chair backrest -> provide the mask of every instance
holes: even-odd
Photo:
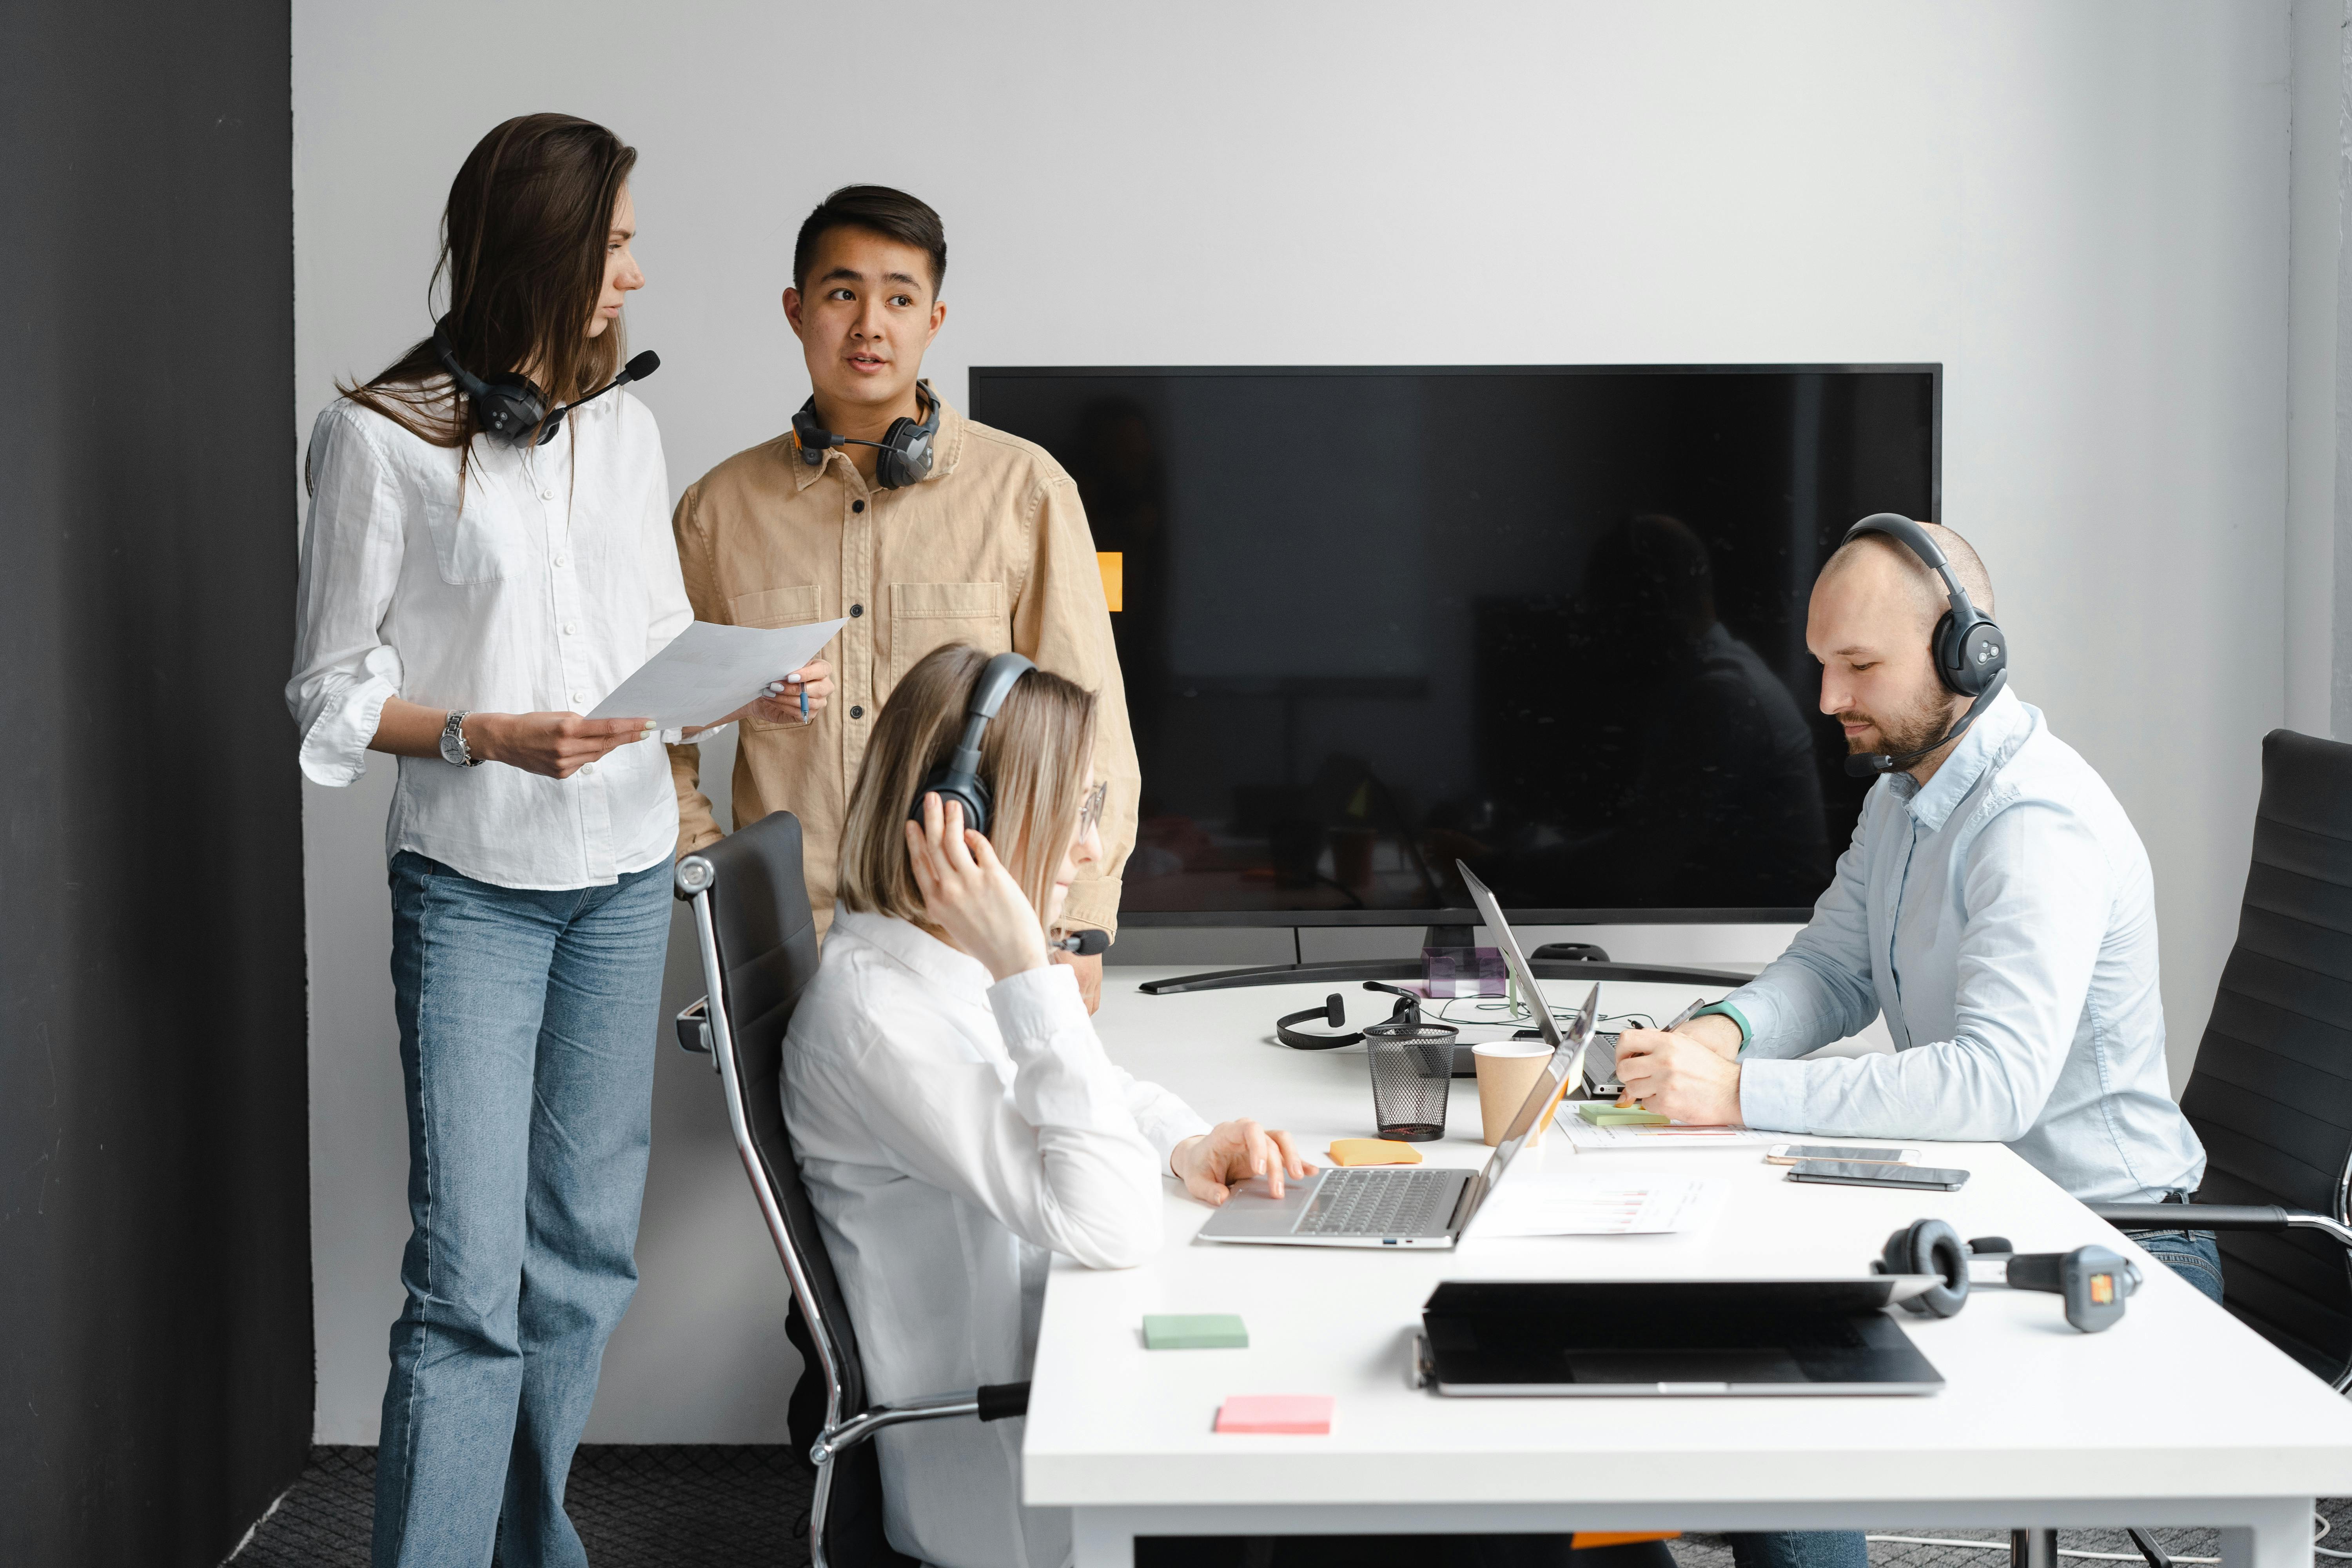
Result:
[[[2217,1204],[2277,1204],[2347,1220],[2347,1180],[2352,1180],[2352,746],[2279,729],[2263,742],[2263,780],[2238,934],[2181,1104],[2210,1156],[2200,1200]],[[2231,1311],[2315,1373],[2333,1381],[2352,1359],[2352,1284],[2342,1248],[2313,1233],[2222,1232],[2226,1297]]]
[[[803,1458],[822,1427],[864,1411],[866,1400],[855,1331],[797,1163],[781,1099],[784,1038],[798,999],[819,967],[818,947],[803,871],[801,826],[793,816],[780,811],[679,860],[676,875],[677,896],[695,902],[713,1039],[738,1149],[793,1289],[787,1331],[805,1366],[789,1414],[793,1443]],[[825,1559],[836,1568],[912,1563],[888,1547],[883,1532],[881,1484],[875,1444],[863,1442],[835,1461],[824,1525]]]

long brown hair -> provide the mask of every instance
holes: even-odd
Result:
[[[847,909],[901,918],[933,931],[913,875],[902,824],[923,780],[943,764],[959,741],[971,695],[990,657],[970,645],[951,644],[926,655],[898,681],[878,718],[852,794],[843,834],[838,897]],[[992,794],[991,843],[1043,920],[1065,852],[1076,833],[1096,725],[1097,697],[1063,678],[1037,668],[1014,682],[982,738],[980,773]]]
[[[535,369],[550,404],[572,401],[608,383],[624,359],[620,322],[593,339],[584,335],[604,287],[605,246],[615,205],[638,154],[603,126],[567,114],[538,113],[513,118],[492,130],[470,152],[451,185],[441,226],[441,247],[427,295],[446,279],[450,331],[458,364],[482,378]],[[448,382],[429,334],[363,385],[339,385],[339,390],[439,447],[467,447],[478,428],[470,403]]]

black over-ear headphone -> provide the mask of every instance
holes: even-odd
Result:
[[[826,449],[836,446],[863,445],[877,449],[875,480],[879,489],[904,488],[923,481],[931,472],[935,454],[934,442],[940,416],[940,402],[926,379],[917,383],[919,405],[923,410],[921,420],[902,416],[894,420],[879,443],[847,437],[827,431],[817,420],[814,395],[793,417],[792,424],[802,461],[813,467],[822,464]]]
[[[965,726],[957,746],[941,767],[932,772],[923,782],[909,809],[909,820],[921,822],[925,796],[935,792],[940,796],[942,808],[951,800],[961,803],[966,827],[986,834],[990,824],[992,793],[979,773],[982,743],[985,731],[1013,684],[1035,667],[1028,658],[1008,651],[992,658],[975,682],[968,706]]]
[[[2100,1332],[2123,1318],[2128,1298],[2143,1282],[2137,1265],[2103,1246],[2085,1246],[2067,1253],[2018,1254],[2005,1237],[1980,1237],[1963,1243],[1948,1222],[1923,1218],[1890,1235],[1872,1270],[1875,1273],[1936,1276],[1938,1283],[1900,1304],[1914,1314],[1944,1319],[1956,1315],[1968,1301],[1974,1262],[1999,1268],[1984,1282],[2063,1296],[2068,1322],[2083,1332]]]
[[[1900,542],[1943,581],[1949,607],[1937,623],[1930,638],[1931,661],[1945,689],[1972,699],[1969,709],[1929,746],[1902,755],[1867,754],[1847,757],[1844,769],[1853,777],[1875,777],[1906,766],[1964,734],[1977,717],[2006,684],[2008,639],[1994,621],[1974,606],[1940,546],[1920,524],[1897,513],[1877,513],[1863,519],[1847,531],[1841,546],[1868,533],[1882,534]]]
[[[1341,994],[1331,993],[1323,1005],[1280,1016],[1276,1022],[1276,1037],[1284,1046],[1301,1050],[1318,1050],[1336,1048],[1361,1041],[1365,1037],[1360,1030],[1339,1035],[1316,1035],[1300,1032],[1291,1026],[1319,1018],[1334,1029],[1345,1028],[1347,1020]],[[1365,982],[1364,989],[1389,993],[1397,996],[1390,1021],[1417,1019],[1421,998],[1399,988],[1376,982]]]
[[[545,445],[553,439],[563,415],[627,383],[646,379],[659,367],[658,356],[649,350],[634,356],[610,384],[575,404],[548,409],[544,394],[529,378],[508,373],[485,378],[469,374],[457,361],[449,328],[450,317],[445,316],[436,323],[432,342],[440,363],[471,402],[478,426],[496,439],[509,446]]]

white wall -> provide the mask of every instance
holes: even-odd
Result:
[[[2176,1083],[2184,1077],[2234,924],[2257,782],[2257,740],[2284,711],[2289,10],[2272,3],[1744,4],[960,5],[344,4],[294,5],[299,369],[305,426],[338,374],[369,374],[429,325],[424,291],[439,200],[467,146],[506,114],[557,107],[607,121],[644,151],[635,189],[649,288],[631,304],[631,339],[666,360],[643,395],[663,421],[674,487],[782,426],[806,387],[776,302],[797,220],[833,184],[863,179],[905,185],[941,210],[952,242],[949,321],[929,363],[951,399],[971,363],[1941,361],[1948,366],[1943,512],[1989,559],[2024,695],[2108,777],[2139,825],[2158,868]],[[388,766],[352,791],[309,793],[320,1438],[372,1442],[404,1224],[404,1159],[380,842]],[[614,1342],[591,1437],[631,1441],[779,1439],[791,1363],[776,1324],[781,1286],[732,1163],[708,1075],[665,1049],[637,1305]],[[1696,938],[1650,931],[1636,940],[1697,957]],[[1713,957],[1768,936],[1707,936]],[[671,991],[688,995],[681,931]]]

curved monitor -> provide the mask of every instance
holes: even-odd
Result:
[[[1099,550],[1144,784],[1138,845],[1126,868],[1120,918],[1129,924],[1475,923],[1455,860],[1473,867],[1517,921],[1542,922],[1802,920],[1827,880],[1868,785],[1844,777],[1841,731],[1817,711],[1818,671],[1803,643],[1807,598],[1819,566],[1853,521],[1877,510],[1937,515],[1940,366],[1893,365],[1406,368],[977,368],[971,372],[972,417],[1044,446],[1075,479]]]

